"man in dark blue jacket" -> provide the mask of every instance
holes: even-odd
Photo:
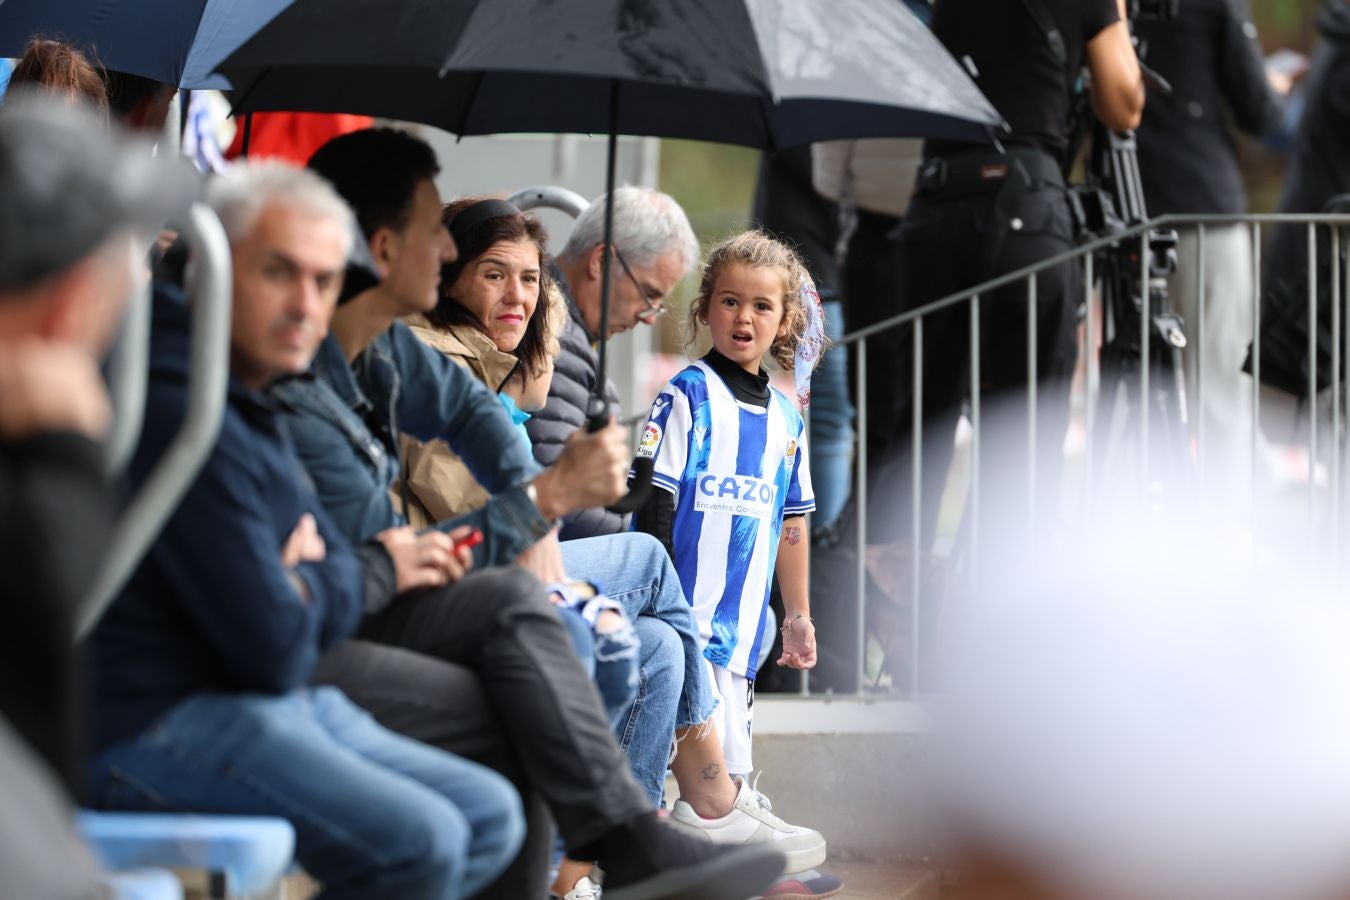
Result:
[[[296,827],[298,859],[334,896],[448,898],[470,895],[490,883],[515,855],[523,834],[518,796],[501,775],[382,729],[334,688],[304,688],[320,653],[354,631],[364,609],[361,564],[310,491],[274,404],[262,391],[281,374],[303,371],[326,330],[351,239],[350,212],[322,181],[285,165],[273,164],[235,170],[212,185],[212,200],[232,240],[235,291],[228,404],[219,440],[181,505],[94,634],[97,754],[90,764],[91,794],[96,805],[114,809],[163,809],[284,816]],[[140,483],[172,439],[186,408],[189,358],[186,312],[181,303],[158,297],[145,430],[130,473]]]

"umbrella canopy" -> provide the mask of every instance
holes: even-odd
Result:
[[[876,136],[927,136],[983,141],[1003,120],[948,52],[898,0],[385,0],[299,0],[219,65],[236,89],[236,111],[299,110],[361,113],[431,124],[462,135],[520,132],[618,133],[717,141],[771,149],[819,140]]]
[[[0,0],[0,56],[18,57],[34,35],[66,41],[85,49],[104,68],[136,75],[184,88],[221,87],[225,82],[209,77],[215,64],[293,2],[289,0]]]

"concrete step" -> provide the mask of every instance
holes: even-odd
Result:
[[[837,900],[923,900],[939,900],[940,878],[935,870],[919,865],[902,862],[874,861],[833,856],[820,870],[839,876],[844,882],[843,890],[836,896]]]

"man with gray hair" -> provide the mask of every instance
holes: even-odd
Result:
[[[94,632],[95,755],[88,766],[91,802],[105,809],[280,815],[294,824],[298,861],[325,886],[325,896],[446,900],[474,894],[491,883],[517,853],[524,833],[519,796],[501,775],[380,727],[335,687],[305,687],[320,654],[355,631],[364,611],[362,564],[310,489],[268,386],[281,376],[304,373],[327,330],[355,232],[351,211],[320,177],[281,162],[238,166],[214,182],[208,195],[229,236],[233,260],[230,384],[220,435],[201,471],[158,539]],[[145,429],[128,473],[133,484],[141,484],[174,438],[187,406],[190,353],[186,303],[170,284],[157,284]]]
[[[606,247],[603,233],[606,196],[597,197],[578,218],[567,242],[557,257],[553,274],[568,299],[570,318],[564,333],[547,404],[526,423],[537,461],[550,467],[561,454],[568,436],[585,425],[588,398],[597,391],[598,357],[594,345],[601,333],[600,311],[604,256],[610,252],[610,307],[608,332],[615,334],[653,323],[665,312],[664,301],[699,259],[699,246],[684,211],[672,197],[650,188],[623,186],[613,192],[613,245]],[[624,518],[603,509],[587,509],[566,518],[559,536],[565,540],[611,534],[626,530]],[[611,382],[601,387],[611,412],[619,413],[617,394]]]

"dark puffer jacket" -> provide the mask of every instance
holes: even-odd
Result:
[[[552,466],[561,456],[566,442],[573,432],[585,426],[587,402],[595,385],[598,372],[598,355],[593,345],[593,339],[560,271],[552,266],[553,279],[562,289],[568,305],[569,319],[561,337],[561,353],[557,360],[546,406],[533,414],[526,424],[536,460],[544,467]],[[618,533],[629,530],[627,518],[599,507],[575,513],[565,519],[559,536],[563,541]],[[604,392],[612,415],[619,415],[619,401],[615,386],[607,379]]]

